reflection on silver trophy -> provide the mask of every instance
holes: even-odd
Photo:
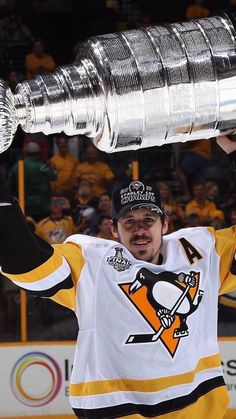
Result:
[[[236,127],[236,35],[233,23],[227,14],[188,22],[171,24],[93,37],[86,41],[80,49],[75,63],[67,66],[59,67],[53,74],[37,77],[19,84],[15,95],[0,81],[0,153],[8,148],[19,123],[26,132],[42,132],[49,134],[64,131],[67,135],[84,134],[90,138],[98,148],[107,152],[121,151],[196,139],[213,137],[220,134],[233,132]]]

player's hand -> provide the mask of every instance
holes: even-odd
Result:
[[[225,154],[229,154],[235,151],[236,151],[236,141],[231,140],[228,136],[224,135],[226,136],[220,136],[216,138],[217,144],[227,153]]]
[[[191,287],[194,287],[196,285],[196,281],[194,277],[194,274],[190,273],[190,274],[185,276],[185,278],[184,282]]]
[[[166,329],[170,328],[174,321],[174,316],[171,315],[169,311],[170,310],[165,309],[161,309],[157,311],[157,316],[159,317],[162,327]]]

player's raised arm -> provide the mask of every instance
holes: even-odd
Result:
[[[3,172],[1,170],[0,175],[0,265],[3,272],[14,273],[23,273],[32,270],[43,263],[53,255],[53,248],[48,244],[46,242],[40,241],[32,233],[28,226],[25,218],[16,200],[10,196],[8,190]]]
[[[0,265],[2,274],[10,279],[18,286],[34,295],[51,298],[60,303],[70,308],[74,309],[75,302],[74,295],[74,287],[78,279],[78,274],[76,278],[71,274],[70,264],[70,260],[76,256],[80,269],[82,269],[84,262],[80,247],[70,243],[52,246],[32,233],[20,208],[16,200],[9,195],[3,173],[0,176]]]

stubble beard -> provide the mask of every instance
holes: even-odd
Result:
[[[162,246],[163,240],[163,236],[161,235],[160,245],[158,249],[154,255],[147,256],[146,253],[148,252],[145,250],[137,250],[137,252],[132,251],[132,247],[131,249],[132,241],[130,246],[128,246],[123,243],[119,234],[118,232],[120,243],[124,245],[127,249],[133,256],[135,259],[154,264],[158,264],[159,260],[160,252]],[[133,241],[135,238],[132,239],[132,240]]]

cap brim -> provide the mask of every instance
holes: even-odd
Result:
[[[130,211],[140,209],[142,208],[149,209],[149,210],[157,212],[159,214],[163,215],[163,212],[161,208],[154,204],[148,203],[143,202],[143,203],[136,204],[134,205],[130,204],[123,207],[122,208],[118,213],[115,218],[117,220],[126,213]]]

